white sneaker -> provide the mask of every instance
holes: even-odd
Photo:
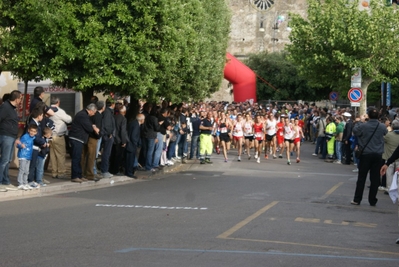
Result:
[[[312,156],[317,156],[317,154],[315,153],[313,153]]]
[[[258,157],[258,153],[256,151],[254,158],[257,159]]]
[[[258,158],[257,161],[257,163],[260,163],[260,158]]]
[[[9,191],[18,191],[18,188],[11,184],[7,185],[5,185],[5,189],[7,189]]]
[[[386,189],[385,187],[381,186],[380,187],[379,185],[378,190],[383,191],[387,190]]]
[[[40,185],[38,183],[34,182],[30,182],[28,185],[33,188],[36,189],[36,188],[40,188]]]
[[[241,157],[239,155],[238,157],[238,161],[241,161]]]
[[[353,169],[355,170],[351,170],[353,171],[351,172],[358,173],[358,169]]]
[[[32,190],[33,189],[30,185],[26,184],[25,186],[24,184],[25,190]]]
[[[25,186],[25,185],[22,184],[17,187],[19,190],[27,190]]]
[[[172,160],[168,160],[166,164],[171,166],[174,165],[173,161]]]

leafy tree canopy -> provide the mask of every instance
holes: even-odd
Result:
[[[258,78],[257,83],[257,98],[265,100],[267,99],[280,100],[307,100],[311,101],[323,99],[326,99],[330,90],[329,88],[311,87],[304,78],[299,75],[297,68],[287,56],[287,52],[270,53],[266,52],[257,54],[250,55],[246,62],[247,65],[256,72],[256,74],[271,84],[269,85],[262,80],[263,79]]]
[[[226,2],[222,0],[156,0],[142,1],[120,0],[111,1],[97,0],[78,1],[74,0],[61,1],[51,0],[4,0],[0,7],[0,28],[8,30],[2,31],[0,54],[3,65],[21,79],[49,78],[53,81],[81,91],[93,90],[131,95],[135,98],[157,99],[162,96],[175,101],[204,98],[216,90],[222,80],[228,37],[230,16]]]
[[[290,26],[292,30],[290,37],[291,44],[287,45],[287,49],[290,54],[290,58],[300,67],[300,72],[313,84],[333,87],[337,90],[341,91],[341,95],[345,95],[350,87],[350,77],[354,73],[353,68],[362,68],[362,89],[365,96],[361,104],[361,112],[365,112],[367,104],[367,88],[371,82],[389,81],[396,84],[398,80],[395,75],[399,69],[399,63],[397,59],[399,55],[399,50],[397,44],[399,40],[398,30],[399,24],[399,17],[393,8],[385,6],[385,1],[379,0],[372,1],[369,9],[361,10],[358,5],[358,1],[342,0],[308,0],[308,16],[304,18],[297,14],[291,14]]]

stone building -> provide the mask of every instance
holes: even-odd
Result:
[[[227,51],[236,57],[241,60],[245,59],[250,53],[257,53],[265,51],[271,52],[283,50],[285,45],[289,42],[290,27],[288,27],[289,17],[289,13],[297,13],[302,15],[306,15],[306,0],[226,0],[229,4],[232,16],[231,23],[230,38]],[[221,87],[218,92],[214,93],[210,99],[220,101],[233,101],[233,97],[230,93],[231,89],[228,81],[224,80]]]

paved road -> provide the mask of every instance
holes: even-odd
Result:
[[[358,207],[349,204],[354,192],[356,176],[351,170],[355,167],[331,164],[311,156],[314,146],[306,142],[301,163],[288,166],[285,159],[262,160],[261,164],[243,158],[242,162],[233,161],[235,153],[230,153],[231,162],[224,163],[221,156],[215,156],[211,165],[192,164],[183,172],[158,176],[152,179],[86,191],[20,200],[0,202],[0,219],[2,228],[0,258],[3,266],[209,266],[397,266],[399,262],[399,246],[394,243],[399,234],[397,208],[385,194],[379,193],[377,207],[370,207],[366,200]]]

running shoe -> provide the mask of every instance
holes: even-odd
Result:
[[[287,165],[291,165],[291,162],[289,161],[287,161]]]
[[[300,159],[298,157],[296,160],[296,163],[299,163],[300,161]]]
[[[278,157],[275,155],[273,155],[273,159],[276,159]]]
[[[258,153],[256,151],[254,158],[257,159],[258,157]]]
[[[283,158],[282,154],[279,154],[279,158]]]
[[[226,157],[224,161],[225,162],[226,162],[227,164],[228,160]]]
[[[220,154],[220,149],[218,145],[216,148],[217,155],[218,154]]]
[[[266,153],[264,158],[267,159],[268,159],[268,155]]]
[[[257,161],[257,163],[260,163],[260,158],[258,158]]]
[[[248,160],[252,159],[251,158],[251,155],[248,155]]]
[[[238,161],[241,161],[241,157],[239,155],[238,157]]]
[[[19,190],[29,190],[25,187],[26,186],[22,184],[17,187]]]
[[[26,189],[27,190],[32,190],[33,189],[29,184],[25,184],[24,186]]]

